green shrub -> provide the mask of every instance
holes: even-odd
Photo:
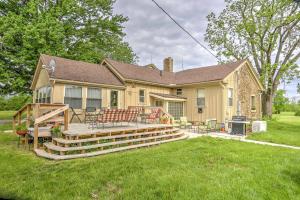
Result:
[[[300,110],[298,110],[295,112],[295,116],[300,116]]]
[[[21,125],[16,126],[16,130],[19,131],[27,131],[28,130],[25,124],[21,124]]]
[[[21,108],[24,104],[32,102],[32,97],[29,95],[16,95],[8,98],[2,97],[0,97],[0,111],[11,110],[17,110]]]

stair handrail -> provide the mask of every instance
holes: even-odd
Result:
[[[68,104],[62,107],[52,111],[46,114],[35,119],[35,120],[34,124],[36,125],[41,123],[59,114],[60,113],[65,111],[69,109],[69,105]]]

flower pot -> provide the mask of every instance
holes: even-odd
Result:
[[[17,134],[21,136],[23,136],[27,134],[27,130],[19,130],[15,132],[17,133]]]

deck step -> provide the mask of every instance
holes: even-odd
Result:
[[[58,146],[52,143],[44,143],[44,146],[48,149],[53,150],[58,152],[74,151],[82,150],[93,149],[102,147],[106,147],[124,144],[130,144],[128,143],[147,141],[158,139],[162,139],[172,137],[174,138],[183,135],[182,131],[177,133],[173,134],[168,134],[150,137],[146,137],[142,138],[125,140],[120,141],[103,143],[99,144],[88,145],[84,146],[68,147],[64,147]]]
[[[135,127],[123,127],[125,126],[117,127],[108,127],[104,129],[89,129],[89,131],[88,132],[84,132],[87,130],[81,130],[83,131],[77,130],[76,131],[72,130],[65,131],[62,133],[66,136],[82,136],[102,134],[113,132],[121,132],[126,131],[124,132],[129,132],[138,131],[136,130],[142,131],[140,130],[146,131],[150,129],[162,129],[160,130],[166,129],[170,129],[174,127],[171,125],[163,125],[162,124],[158,125],[145,127],[133,126]]]
[[[89,157],[106,154],[116,152],[128,150],[133,149],[161,144],[169,142],[171,142],[186,139],[187,137],[188,136],[184,135],[183,136],[167,140],[165,140],[153,142],[146,143],[121,147],[110,149],[103,150],[80,154],[64,155],[60,155],[48,153],[45,150],[41,149],[35,149],[36,154],[39,156],[50,159],[57,160],[62,160],[80,158]]]
[[[110,136],[104,136],[92,138],[82,139],[72,140],[60,138],[53,138],[53,141],[60,144],[75,144],[88,142],[92,142],[100,140],[118,139],[130,137],[137,136],[143,136],[155,134],[162,133],[160,134],[173,133],[179,131],[179,129],[170,129],[166,130],[156,131],[137,133],[127,134],[122,134]]]

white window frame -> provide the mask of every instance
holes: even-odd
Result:
[[[138,93],[139,103],[144,104],[145,103],[145,99],[146,93],[145,89],[139,89],[139,95]],[[143,91],[143,97],[140,92]],[[140,100],[143,99],[143,101]]]
[[[66,102],[66,98],[72,98],[81,99],[81,107],[73,107],[75,109],[82,109],[83,103],[83,88],[82,86],[74,85],[65,85],[64,90],[64,104],[68,104]],[[79,98],[75,97],[66,97],[66,91],[68,88],[69,87],[81,88],[81,98],[77,97]],[[72,106],[71,104],[70,107],[72,107]]]
[[[233,100],[234,92],[233,88],[228,88],[227,92],[227,96],[228,106],[231,107],[233,106]],[[230,95],[231,93],[231,97]]]
[[[176,91],[176,95],[180,96],[181,94],[182,96],[183,92],[182,88],[177,88]]]
[[[100,102],[99,107],[96,106],[97,109],[101,109],[102,105],[102,88],[96,87],[87,87],[87,91],[86,102],[86,107],[94,107],[92,106],[87,105],[89,104],[89,100],[101,101]],[[99,90],[100,94],[100,97],[98,98],[89,98],[89,89],[95,89]]]
[[[251,95],[250,98],[250,107],[251,111],[255,111],[256,109],[256,95]]]
[[[198,108],[202,108],[205,107],[205,89],[203,88],[198,88],[196,91],[197,98],[196,99],[197,106]],[[199,91],[202,91],[202,95],[199,95]],[[203,104],[200,104],[200,102],[203,102]]]
[[[41,87],[35,90],[35,95],[36,93],[35,99],[35,103],[51,103],[52,88],[51,85],[48,85]],[[48,90],[50,90],[49,94],[48,95]]]

